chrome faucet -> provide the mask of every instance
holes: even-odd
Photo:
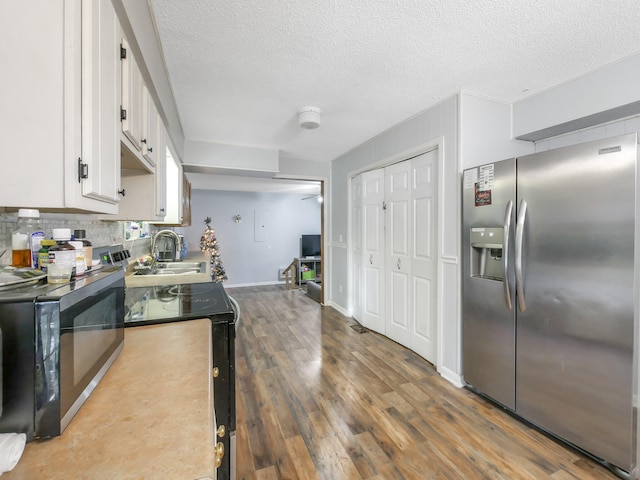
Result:
[[[171,261],[175,261],[180,259],[176,257],[178,257],[181,249],[181,239],[179,235],[172,230],[165,229],[158,232],[153,236],[151,246],[151,255],[154,260],[154,264],[158,260],[159,252],[157,246],[157,242],[160,237],[169,237],[173,239],[173,253]]]

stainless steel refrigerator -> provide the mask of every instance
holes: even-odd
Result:
[[[523,418],[558,437],[629,473],[636,463],[632,448],[636,434],[633,411],[634,338],[637,333],[636,301],[640,233],[636,209],[638,202],[637,135],[630,134],[505,160],[466,170],[463,176],[463,374],[467,385],[515,412]]]

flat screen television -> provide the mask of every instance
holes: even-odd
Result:
[[[321,235],[317,234],[315,235],[301,235],[301,257],[321,256]]]

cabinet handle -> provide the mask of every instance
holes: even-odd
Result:
[[[370,256],[369,261],[372,266],[373,263],[373,257],[371,253]]]
[[[148,147],[148,151],[150,154],[153,150],[152,147]]]
[[[145,138],[141,140],[141,143],[145,144],[147,143],[147,139]]]
[[[224,437],[226,433],[226,429],[224,425],[220,425],[216,431],[216,435],[221,438],[223,438]]]
[[[117,193],[123,196],[123,198],[126,194],[126,192],[124,188],[123,189],[118,191]]]
[[[214,367],[212,373],[213,378],[218,378],[219,374],[219,369],[218,367]]]
[[[400,270],[401,268],[401,258],[398,258],[397,261],[397,269]]]
[[[215,467],[218,468],[222,465],[222,460],[224,456],[224,445],[222,442],[218,442],[215,447]]]

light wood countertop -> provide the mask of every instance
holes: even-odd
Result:
[[[129,328],[125,329],[125,347],[100,383],[60,437],[28,443],[20,461],[14,470],[3,475],[3,480],[58,480],[109,480],[142,479],[191,480],[214,476],[214,462],[213,391],[211,373],[211,322],[207,319]]]

